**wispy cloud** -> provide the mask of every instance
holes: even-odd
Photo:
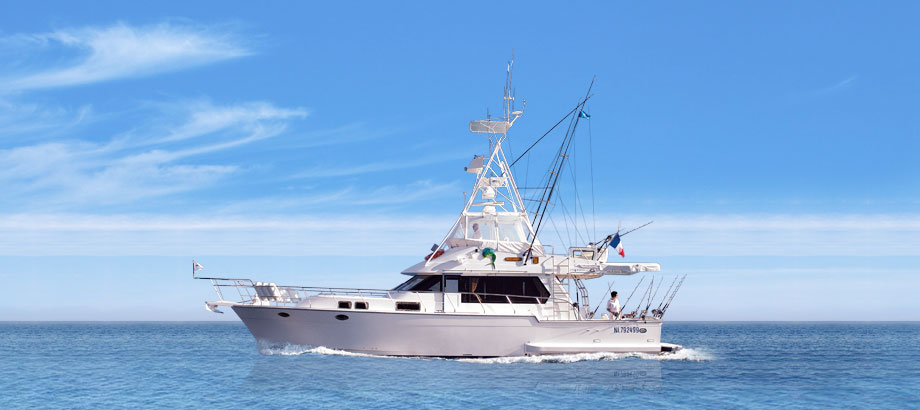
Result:
[[[280,149],[305,148],[310,148],[340,144],[353,143],[375,139],[393,135],[400,132],[404,132],[406,128],[397,127],[381,128],[377,126],[370,130],[364,123],[359,121],[344,125],[326,129],[315,130],[298,133],[292,136],[293,138],[281,145],[276,147]]]
[[[167,23],[145,26],[133,26],[123,23],[110,26],[60,30],[48,33],[14,35],[0,39],[4,51],[11,54],[6,59],[30,57],[29,61],[18,64],[30,72],[22,74],[7,73],[0,83],[3,90],[25,90],[79,85],[182,69],[248,55],[252,53],[234,33],[220,28],[189,24]],[[57,59],[36,63],[42,52],[62,50],[80,55],[63,63]]]
[[[350,176],[418,167],[443,162],[469,157],[465,154],[458,154],[456,155],[430,155],[415,159],[393,159],[356,165],[346,165],[330,164],[326,166],[316,167],[296,173],[289,178],[293,179],[310,178],[324,178]]]
[[[91,106],[87,104],[73,109],[58,107],[48,107],[33,103],[22,103],[0,99],[0,144],[5,140],[15,140],[21,142],[27,139],[31,139],[36,135],[40,135],[45,138],[59,134],[63,130],[88,122],[92,115],[93,111]]]
[[[456,217],[453,213],[399,215],[336,212],[319,215],[287,214],[255,215],[217,215],[213,214],[163,215],[118,214],[114,215],[21,213],[17,214],[0,214],[0,255],[183,255],[191,253],[218,255],[343,255],[353,252],[354,244],[373,240],[374,245],[362,248],[365,255],[415,255],[443,237]],[[655,224],[622,238],[629,260],[672,256],[755,256],[780,258],[798,256],[901,256],[920,257],[920,215],[737,215],[736,216],[689,215],[658,216]],[[640,215],[624,219],[625,227],[649,220]],[[614,221],[601,228],[616,230]]]
[[[240,170],[236,164],[182,164],[183,159],[229,149],[275,136],[285,131],[289,121],[306,115],[305,110],[279,108],[265,102],[248,103],[230,106],[217,106],[201,102],[185,105],[184,120],[169,128],[179,132],[147,130],[135,135],[114,137],[103,142],[76,140],[43,143],[0,149],[0,184],[5,194],[0,203],[15,208],[28,207],[68,209],[72,206],[127,203],[141,199],[179,193],[208,186]],[[191,142],[175,145],[185,139]]]
[[[277,107],[267,102],[254,102],[236,105],[224,106],[215,106],[208,101],[198,101],[184,105],[184,109],[188,114],[187,121],[170,130],[169,134],[149,143],[160,143],[180,141],[205,135],[231,127],[242,127],[250,130],[264,123],[303,117],[307,116],[308,111],[303,108],[286,109]]]
[[[373,238],[393,238],[374,242],[374,246],[361,246],[364,255],[403,255],[423,253],[435,238],[443,235],[454,217],[447,215],[441,217],[421,216],[390,218],[367,215],[355,216],[313,216],[293,215],[254,217],[192,215],[178,216],[144,215],[17,214],[0,216],[0,255],[183,255],[192,252],[200,254],[277,255],[341,255],[353,252],[356,244],[365,243]]]
[[[429,180],[421,180],[406,184],[387,185],[372,189],[361,189],[352,185],[329,191],[323,191],[305,194],[264,197],[233,202],[215,209],[215,213],[226,214],[280,213],[295,211],[302,211],[307,208],[312,208],[334,204],[337,209],[347,214],[347,210],[355,207],[380,206],[411,203],[441,197],[458,191],[457,183],[444,183],[436,184]]]
[[[858,75],[853,75],[832,85],[821,89],[816,92],[816,94],[821,95],[833,93],[847,88],[851,86],[858,78]]]
[[[616,231],[617,220],[622,218],[625,229],[654,219],[653,224],[624,238],[624,243],[633,255],[720,256],[749,256],[753,255],[786,256],[920,256],[920,214],[817,214],[789,215],[781,214],[743,215],[668,214],[664,215],[628,215],[598,218],[598,231],[610,233]]]

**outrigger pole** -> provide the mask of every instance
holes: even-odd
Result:
[[[570,122],[570,126],[560,146],[558,154],[551,167],[552,181],[542,194],[538,205],[537,212],[534,216],[534,220],[531,225],[536,224],[534,231],[534,235],[524,255],[524,264],[530,258],[537,235],[542,226],[543,221],[548,210],[549,204],[562,171],[567,155],[575,134],[580,117],[579,115],[575,115]],[[593,86],[595,80],[593,78],[584,98],[576,107],[576,110],[572,110],[569,115],[573,113],[583,106],[591,96],[590,92]]]

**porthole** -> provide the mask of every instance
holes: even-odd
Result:
[[[352,306],[352,302],[350,301],[339,301],[338,304],[338,308],[341,309],[351,309]]]
[[[341,321],[348,320],[349,318],[348,316],[343,314],[340,314],[335,316],[336,319]]]
[[[290,315],[289,313],[285,312],[282,312],[278,313],[278,316],[283,317],[289,317]]]
[[[363,302],[355,302],[354,304],[354,308],[357,309],[367,310],[368,308],[368,304],[369,303],[361,301]]]

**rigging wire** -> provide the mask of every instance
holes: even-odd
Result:
[[[567,248],[565,241],[562,239],[561,234],[556,225],[552,219],[550,219],[550,222],[560,241],[560,245],[561,245]]]
[[[593,226],[592,237],[597,237],[596,228],[597,226],[595,192],[594,170],[593,163],[593,138],[591,124],[592,122],[589,116],[588,121],[588,131],[589,153],[590,174],[591,182],[592,215],[592,222]]]
[[[565,219],[567,223],[570,222],[572,226],[576,233],[577,238],[581,243],[585,242],[578,227],[576,219],[569,213],[567,208],[564,203],[561,195],[558,200],[563,210],[563,219]],[[573,240],[572,244],[576,243]]]
[[[571,164],[575,163],[575,159],[573,154],[573,161],[569,165],[569,169],[571,177],[572,177],[576,203],[574,207],[575,218],[573,218],[573,223],[577,228],[577,222],[576,220],[580,209],[582,222],[584,223],[585,229],[585,236],[589,238],[593,237],[589,234],[590,230],[585,218],[584,206],[582,205],[583,201],[580,200],[580,196],[577,187],[577,174],[572,170],[578,168]]]
[[[564,164],[565,164],[566,155],[572,143],[575,130],[579,121],[579,116],[575,115],[570,121],[569,129],[564,140],[557,157],[558,161],[558,165],[556,169],[550,189],[543,191],[547,201],[551,200],[554,191]],[[590,96],[590,91],[593,86],[595,80],[593,78],[585,97],[571,112],[574,112],[584,106]],[[541,215],[534,232],[538,232],[542,225],[545,215]],[[525,254],[529,257],[532,253],[533,239]]]
[[[586,101],[592,97],[589,94],[583,101],[564,116],[545,133],[539,138],[518,157],[513,161],[510,166],[514,165],[545,137],[550,133],[567,118],[574,112],[579,109],[579,107],[583,106]],[[593,79],[592,82],[593,85]]]

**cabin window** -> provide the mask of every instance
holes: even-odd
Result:
[[[338,308],[341,309],[351,309],[352,303],[353,302],[347,301],[339,301],[338,304]]]
[[[461,302],[468,303],[508,303],[509,299],[512,303],[539,304],[545,304],[550,294],[538,277],[516,277],[500,276],[482,277],[470,276],[468,277],[461,277],[459,282],[461,295]]]
[[[573,257],[587,259],[594,259],[595,250],[591,249],[573,249],[572,252]]]
[[[524,232],[519,222],[515,223],[498,223],[498,239],[502,241],[520,242],[524,242]]]
[[[396,310],[416,311],[420,311],[420,303],[418,302],[396,302]]]
[[[356,309],[360,309],[367,310],[368,308],[368,302],[365,302],[361,301],[359,302],[355,302],[354,304],[354,308]]]
[[[441,289],[441,275],[417,275],[393,289],[401,291],[439,292]]]
[[[414,291],[432,292],[436,292],[440,291],[442,277],[439,275],[432,275],[425,277],[425,279],[417,284],[410,289]]]
[[[445,278],[443,291],[447,293],[455,293],[459,292],[459,286],[460,276],[446,276]]]
[[[493,240],[493,235],[494,223],[492,220],[483,218],[478,218],[467,221],[466,238],[476,240]]]
[[[402,291],[410,290],[416,285],[427,277],[418,275],[412,277],[406,281],[394,288],[393,290]]]

